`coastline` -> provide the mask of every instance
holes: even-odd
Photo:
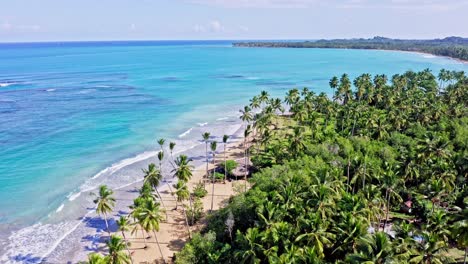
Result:
[[[96,191],[98,186],[89,189],[85,184],[80,191],[69,194],[66,201],[50,213],[49,217],[59,214],[65,214],[69,212],[75,214],[75,220],[70,222],[43,223],[39,222],[11,234],[6,242],[5,251],[0,258],[0,262],[9,263],[75,263],[86,259],[87,255],[102,246],[101,235],[108,236],[103,230],[105,226],[104,220],[95,213],[92,193]],[[104,169],[89,179],[91,181],[98,179],[111,181],[116,178],[123,175],[132,181],[113,189],[117,201],[113,216],[108,223],[115,228],[115,221],[121,215],[128,213],[128,207],[138,195],[138,190],[141,186],[143,180],[141,169],[145,168],[150,163],[156,163],[157,150],[153,152],[144,152],[132,157],[119,161]],[[173,138],[178,138],[190,130],[190,133],[197,133],[201,131],[209,131],[219,141],[223,134],[219,129],[230,130],[231,139],[227,145],[237,144],[243,134],[241,121],[237,120],[222,119],[208,125],[204,124],[197,127],[193,127],[180,135],[174,135]],[[196,169],[194,176],[204,172],[205,156],[205,143],[199,142],[195,145],[191,145],[179,151],[174,152],[174,158],[182,153],[193,159],[192,164]],[[176,180],[172,176],[169,160],[171,155],[166,151],[166,161],[163,166],[165,184],[159,188],[161,192],[167,192],[167,184],[173,184]],[[218,144],[218,153],[222,148],[221,144]],[[136,159],[142,154],[145,159]],[[83,212],[77,217],[76,212]],[[33,251],[28,245],[35,247]],[[128,163],[124,161],[133,161]]]

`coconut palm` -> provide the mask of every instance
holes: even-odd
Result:
[[[131,253],[129,249],[129,244],[130,244],[127,239],[125,233],[126,232],[130,230],[130,223],[127,217],[121,216],[120,217],[118,221],[117,220],[118,229],[122,234],[128,254],[129,257],[132,264],[133,264],[133,260],[131,257]]]
[[[245,188],[246,191],[247,187],[247,182],[248,164],[248,152],[247,139],[251,132],[251,128],[250,125],[247,125],[246,129],[244,131],[244,170]]]
[[[214,195],[215,175],[216,170],[215,159],[217,146],[217,142],[216,141],[212,141],[210,144],[210,148],[212,152],[213,158],[213,165],[212,182],[212,194],[211,207],[210,211],[214,210],[213,209]]]
[[[421,236],[420,242],[418,242],[414,245],[416,246],[414,252],[409,260],[409,263],[434,264],[453,263],[453,259],[447,255],[448,247],[444,241],[439,240],[438,236],[428,231],[423,231],[420,236]]]
[[[224,173],[225,171],[224,183],[226,182],[227,178],[227,169],[226,165],[227,167],[226,161],[227,163],[226,156],[226,148],[227,142],[229,138],[229,136],[228,135],[224,135],[222,141],[223,141],[224,149]]]
[[[165,143],[165,139],[161,138],[162,139],[157,140],[157,142],[160,147],[161,151],[163,151],[163,146]]]
[[[162,198],[162,197],[159,192],[158,188],[163,177],[160,171],[156,169],[156,165],[152,163],[148,165],[148,169],[143,169],[144,174],[144,183],[148,183],[153,189],[157,194],[157,195],[163,206],[166,210],[166,219],[168,218],[167,213],[167,209]],[[161,153],[163,152],[158,152]]]
[[[124,251],[126,247],[127,249],[127,243],[120,237],[112,235],[110,238],[110,240],[106,243],[108,247],[109,253],[108,258],[109,262],[107,263],[112,264],[127,264],[131,263],[131,259],[129,255],[127,255]]]
[[[175,162],[177,166],[177,168],[173,170],[175,176],[180,180],[185,181],[183,182],[188,182],[192,176],[192,168],[194,167],[189,164],[190,161],[186,155],[179,155],[181,156],[177,157]]]
[[[91,253],[89,254],[88,255],[88,260],[83,262],[80,262],[80,264],[108,264],[110,263],[109,258],[107,255],[106,257],[98,253]]]
[[[335,90],[338,86],[339,85],[339,81],[337,77],[335,76],[330,80],[329,85],[332,89],[332,93],[333,103],[335,100]]]
[[[174,168],[173,160],[174,162],[173,152],[176,145],[176,143],[175,142],[171,142],[169,143],[169,147],[171,158],[171,163]]]
[[[96,210],[97,213],[104,216],[105,223],[106,225],[106,229],[109,234],[110,237],[111,234],[109,228],[107,217],[109,213],[111,213],[115,204],[115,198],[112,196],[114,192],[105,185],[101,185],[99,188],[99,193],[97,197],[93,202],[97,205]]]
[[[368,235],[360,239],[357,244],[357,253],[350,254],[345,258],[351,263],[373,263],[380,264],[391,263],[395,262],[393,249],[392,244],[386,233],[382,232],[376,232],[378,233]]]
[[[177,197],[175,210],[179,209],[178,208],[179,201],[182,205],[183,212],[189,236],[190,239],[191,237],[191,233],[189,225],[186,211],[185,206],[182,202],[190,198],[190,193],[187,186],[186,182],[182,181],[183,180],[178,180],[174,187],[176,190],[176,197]]]
[[[160,222],[164,219],[161,215],[161,211],[159,207],[159,204],[152,200],[145,200],[143,204],[140,208],[138,216],[138,221],[142,228],[147,232],[152,231],[159,250],[159,252],[165,264],[164,254],[163,256],[162,250],[157,237],[156,233],[160,228]]]
[[[453,227],[453,231],[452,233],[457,244],[460,248],[464,248],[465,253],[464,256],[464,264],[468,263],[467,262],[468,246],[468,221],[467,219],[463,219],[454,223]]]

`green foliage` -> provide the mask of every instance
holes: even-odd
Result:
[[[251,179],[252,188],[245,192],[239,192],[226,207],[211,215],[205,231],[210,233],[190,242],[184,250],[186,263],[212,263],[210,256],[222,256],[216,260],[222,263],[227,259],[232,263],[449,263],[453,260],[446,253],[451,246],[466,247],[467,179],[468,81],[464,74],[442,71],[437,79],[429,70],[416,73],[411,71],[392,77],[391,82],[383,75],[371,76],[365,73],[352,82],[346,74],[329,82],[335,90],[334,99],[328,99],[325,94],[316,94],[306,89],[288,91],[285,102],[289,107],[290,116],[271,117],[271,105],[266,105],[252,121],[260,139],[252,160],[258,171]],[[399,212],[404,206],[411,210]],[[274,127],[274,132],[268,129]]]
[[[202,198],[206,196],[208,192],[205,188],[203,184],[204,183],[199,183],[194,187],[193,192],[194,197],[198,198]]]
[[[233,170],[237,168],[238,164],[235,160],[226,160],[226,162],[225,167],[228,174],[228,175],[232,175],[233,171]]]
[[[214,175],[216,180],[220,180],[224,179],[224,174],[217,172],[215,172]]]
[[[192,207],[190,208],[188,208],[187,213],[188,221],[189,225],[193,225],[199,220],[202,218],[204,213],[203,208],[203,204],[201,200],[202,199],[197,198],[196,197],[192,203]]]

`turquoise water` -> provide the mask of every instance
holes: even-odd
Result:
[[[333,76],[346,72],[352,77],[365,73],[390,75],[408,70],[421,70],[428,68],[435,72],[443,68],[468,71],[468,65],[449,59],[418,54],[381,51],[351,50],[232,48],[229,42],[222,41],[206,42],[157,42],[0,44],[0,233],[10,233],[38,222],[46,221],[52,212],[56,211],[95,175],[122,160],[156,148],[155,138],[163,137],[174,140],[196,140],[201,136],[188,129],[205,125],[208,131],[211,125],[235,117],[238,108],[263,89],[275,96],[283,96],[289,88],[306,86],[317,92],[329,93],[328,80]]]

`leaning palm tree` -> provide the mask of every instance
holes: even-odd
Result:
[[[163,256],[162,250],[157,237],[156,233],[160,228],[160,222],[164,219],[161,215],[161,211],[159,207],[159,204],[152,200],[147,199],[144,203],[140,209],[138,217],[138,221],[142,228],[147,232],[153,231],[154,236],[159,250],[159,252],[165,264],[164,254]]]
[[[148,169],[143,169],[144,174],[144,183],[148,183],[153,189],[157,194],[164,208],[167,210],[167,209],[161,196],[158,190],[158,188],[162,179],[162,176],[160,171],[156,169],[156,165],[152,163],[148,165]],[[167,217],[167,211],[166,213],[166,219]]]
[[[228,134],[223,136],[224,152],[224,173],[225,171],[224,183],[226,182],[227,178],[227,172],[226,155],[226,148],[227,142],[229,138]]]
[[[208,144],[210,136],[210,133],[206,132],[202,134],[203,141],[205,142],[206,156],[206,176],[207,178],[209,174],[208,171]]]
[[[174,165],[173,163],[174,161],[173,152],[176,145],[176,143],[175,142],[171,142],[169,143],[169,147],[171,158],[171,162],[170,162],[174,169]]]
[[[247,187],[247,180],[248,162],[248,154],[247,139],[251,132],[251,128],[250,125],[247,125],[246,129],[244,131],[244,170],[245,188],[246,191]]]
[[[133,264],[133,260],[131,257],[131,253],[128,246],[130,244],[127,239],[125,233],[126,232],[130,230],[130,222],[128,218],[123,216],[121,216],[119,220],[117,222],[118,226],[118,230],[121,231],[126,247],[128,254],[128,255],[130,258],[131,263]]]
[[[105,185],[101,185],[99,188],[99,192],[98,197],[93,201],[96,205],[97,203],[96,211],[99,215],[103,215],[104,217],[105,222],[107,231],[110,237],[110,232],[108,224],[107,215],[112,212],[113,208],[115,205],[115,198],[112,196],[114,192]]]
[[[214,193],[215,177],[215,173],[216,167],[215,162],[215,158],[217,146],[217,142],[216,141],[212,141],[210,144],[210,148],[212,152],[213,158],[213,165],[212,182],[212,194],[211,207],[210,211],[214,210],[213,209],[214,197]]]
[[[112,235],[110,238],[110,240],[106,243],[108,247],[109,251],[108,262],[110,264],[127,264],[131,263],[131,258],[124,252],[123,252],[127,246],[127,243],[120,238],[120,237]]]

